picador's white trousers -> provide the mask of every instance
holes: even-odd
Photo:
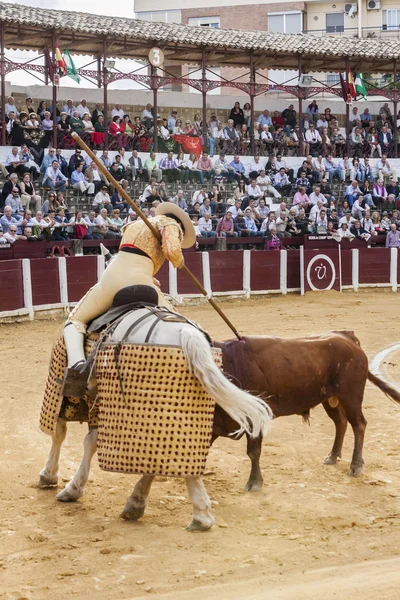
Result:
[[[78,361],[85,360],[84,349],[84,334],[88,323],[111,308],[115,294],[124,287],[134,285],[145,285],[153,287],[158,293],[158,305],[173,308],[153,282],[153,272],[154,266],[151,259],[135,254],[120,251],[112,260],[102,275],[98,283],[90,289],[70,313],[64,332],[64,337],[68,358],[68,367],[73,367]]]

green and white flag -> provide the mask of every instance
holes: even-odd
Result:
[[[66,74],[79,84],[81,80],[81,79],[76,68],[68,49],[65,49],[64,55],[64,59],[66,70]]]
[[[361,95],[365,100],[367,96],[367,92],[361,73],[356,74],[355,85],[355,90],[357,94]]]

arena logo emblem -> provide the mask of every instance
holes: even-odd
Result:
[[[336,250],[330,250],[323,253],[316,254],[314,250],[307,250],[301,249],[301,293],[303,294],[307,291],[323,291],[332,290],[341,291],[341,264],[340,247]]]

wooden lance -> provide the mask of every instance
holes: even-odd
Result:
[[[152,232],[156,238],[161,244],[161,235],[160,233],[142,211],[135,203],[128,194],[114,178],[107,169],[76,132],[73,132],[71,135],[76,142],[89,156],[110,183],[126,201]],[[243,339],[242,338],[234,326],[216,302],[211,298],[206,290],[186,265],[184,264],[181,269],[190,279],[193,283],[206,298],[211,305],[221,317],[239,340]]]

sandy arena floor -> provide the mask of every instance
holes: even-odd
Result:
[[[367,385],[364,407],[368,423],[364,455],[365,473],[360,479],[349,479],[348,472],[353,443],[352,430],[347,433],[343,460],[335,467],[321,465],[333,442],[333,425],[320,406],[312,412],[311,427],[302,423],[300,416],[275,421],[271,436],[265,441],[262,464],[265,483],[262,491],[254,494],[243,492],[249,470],[244,441],[218,440],[210,454],[206,481],[217,523],[211,531],[204,534],[190,534],[183,529],[190,520],[191,508],[183,480],[156,480],[150,495],[147,513],[139,523],[123,522],[118,516],[137,478],[102,472],[96,462],[84,497],[74,504],[60,504],[55,501],[56,490],[38,490],[35,485],[50,448],[50,439],[38,430],[38,418],[52,341],[59,322],[52,320],[0,326],[1,339],[0,442],[0,600],[87,598],[91,591],[103,600],[119,600],[155,597],[172,600],[215,599],[252,599],[341,600],[398,599],[400,584],[400,406],[393,405],[379,390]],[[381,291],[355,295],[330,293],[224,302],[223,308],[241,332],[287,336],[326,332],[332,329],[354,329],[370,359],[380,350],[399,341],[398,321],[399,295]],[[85,425],[71,424],[61,458],[60,485],[65,486],[80,461]],[[229,331],[210,306],[189,307],[183,311],[204,325],[216,339],[230,337]],[[391,354],[383,368],[392,382],[400,382],[399,355]]]

